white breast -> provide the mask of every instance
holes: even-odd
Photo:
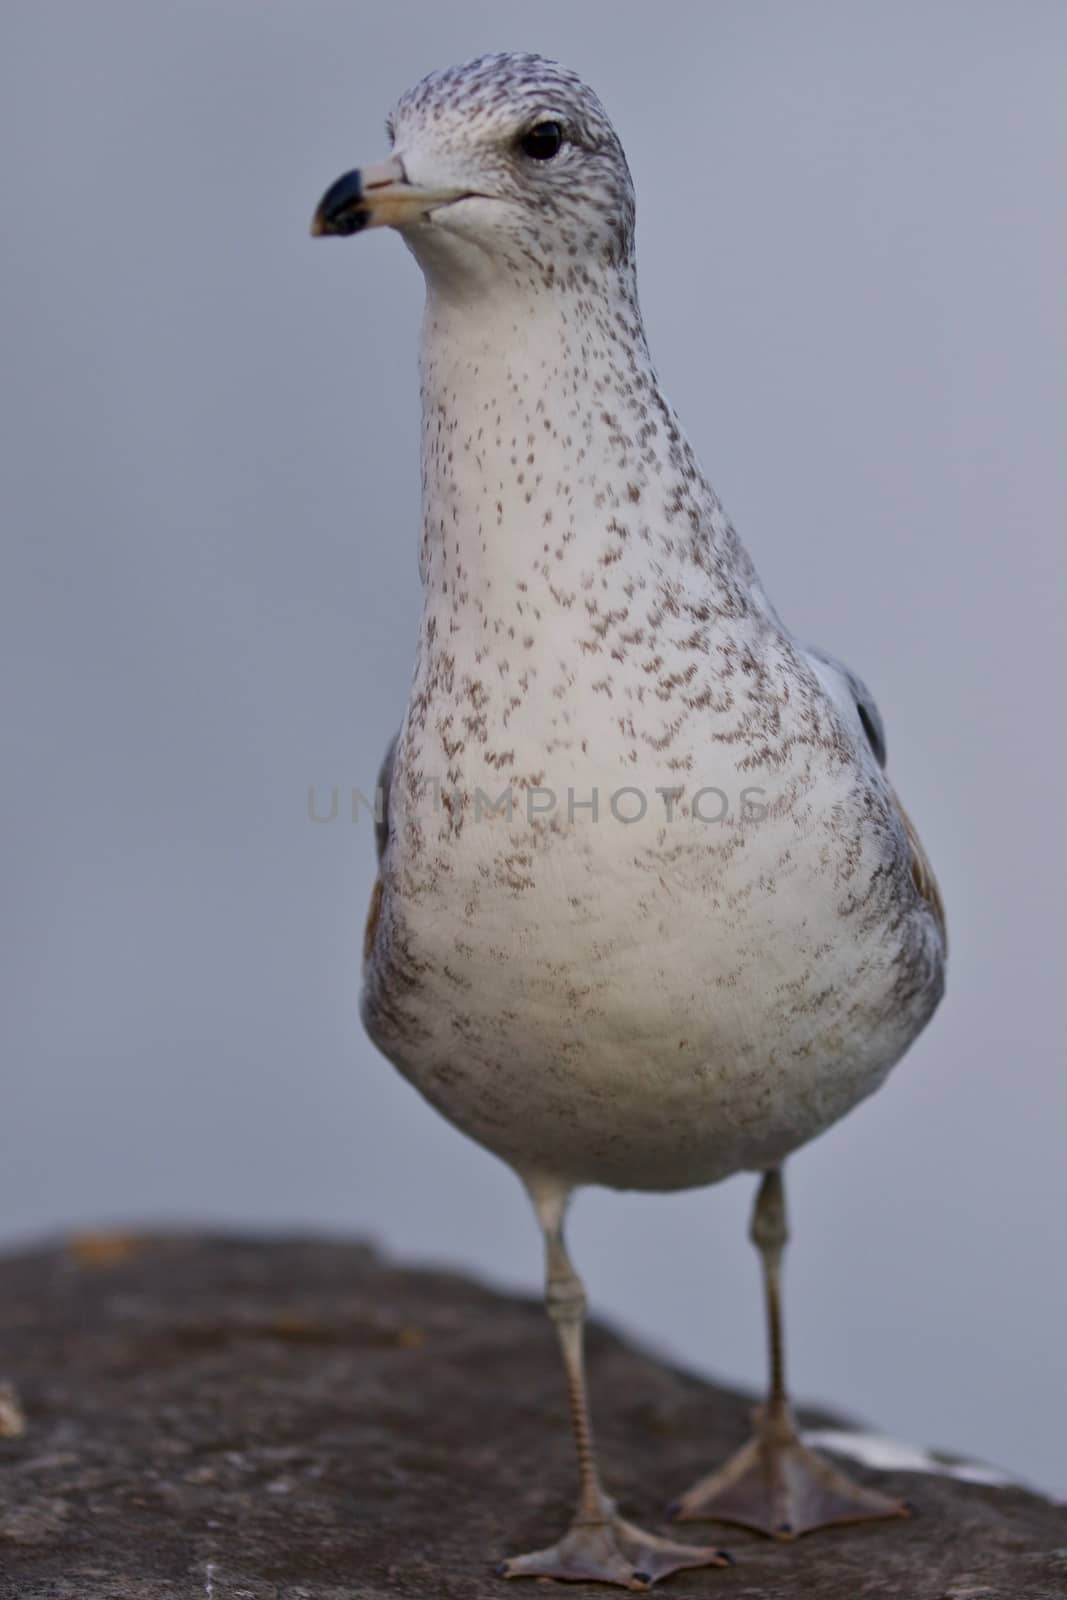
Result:
[[[783,767],[742,771],[729,743],[688,750],[683,799],[673,798],[678,772],[606,758],[605,718],[583,730],[586,679],[578,676],[569,722],[578,746],[596,744],[598,758],[546,750],[551,739],[514,738],[514,764],[487,763],[477,740],[460,752],[409,726],[398,750],[382,918],[367,970],[364,1015],[380,1046],[446,1116],[521,1169],[625,1187],[667,1188],[714,1180],[740,1168],[765,1168],[824,1128],[877,1086],[929,1015],[940,991],[939,946],[927,912],[911,891],[907,851],[874,771],[841,761],[832,743],[802,744]],[[418,787],[439,772],[446,773],[444,794]]]

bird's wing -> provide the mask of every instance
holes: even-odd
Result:
[[[375,836],[378,862],[380,867],[389,837],[389,798],[396,753],[399,736],[399,731],[393,737],[386,749],[380,769],[377,782],[375,816]]]
[[[948,946],[946,914],[939,886],[914,824],[890,783],[890,794],[902,823],[911,849],[912,867],[912,877],[917,891],[929,907],[938,926],[946,954]]]
[[[833,698],[850,704],[879,766],[885,768],[888,759],[884,724],[873,695],[859,676],[836,658],[814,646],[803,646],[804,652],[827,687],[839,691]],[[913,881],[917,892],[933,913],[947,951],[947,925],[943,901],[937,881],[914,824],[887,777],[886,781],[890,798],[899,818],[910,849]]]
[[[381,866],[389,838],[389,802],[392,777],[399,734],[389,742],[379,772],[375,797],[375,836],[378,870],[373,888],[364,932],[363,949],[364,960],[368,959],[372,950],[380,916],[383,891],[383,882]]]
[[[841,661],[817,647],[804,645],[803,652],[815,666],[817,674],[828,688],[839,690],[833,697],[840,703],[843,692],[859,721],[867,741],[880,767],[885,768],[887,761],[887,749],[884,723],[873,696],[862,679]],[[833,682],[827,684],[827,670]]]

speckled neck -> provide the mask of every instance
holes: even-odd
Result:
[[[595,277],[577,270],[568,284],[500,283],[474,298],[439,291],[429,282],[421,351],[423,516],[420,568],[430,603],[443,602],[450,612],[489,606],[497,617],[535,591],[539,608],[574,613],[576,597],[586,596],[590,605],[618,604],[639,590],[707,595],[716,587],[729,610],[748,597],[756,578],[658,384],[642,328],[632,270],[628,264]]]

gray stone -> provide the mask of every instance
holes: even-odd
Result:
[[[493,1578],[494,1561],[550,1540],[563,1528],[574,1486],[562,1377],[552,1331],[536,1302],[504,1297],[456,1275],[395,1267],[363,1245],[335,1240],[104,1236],[0,1260],[0,1364],[18,1425],[0,1440],[0,1595],[5,1600],[449,1600],[517,1599],[545,1588]],[[685,1538],[715,1540],[734,1552],[736,1567],[676,1576],[661,1587],[663,1596],[756,1600],[1043,1600],[1067,1596],[1067,1510],[1022,1490],[982,1487],[931,1474],[874,1474],[856,1466],[856,1475],[914,1502],[913,1520],[814,1535],[787,1547],[725,1528],[681,1530]],[[589,1340],[592,1389],[606,1476],[625,1513],[656,1526],[664,1502],[744,1440],[750,1401],[658,1363],[594,1324]],[[574,1585],[559,1595],[604,1596],[607,1590]]]

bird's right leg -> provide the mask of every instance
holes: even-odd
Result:
[[[600,1481],[585,1382],[583,1338],[586,1299],[583,1286],[569,1258],[564,1241],[563,1224],[569,1192],[563,1185],[528,1183],[544,1237],[546,1257],[546,1306],[559,1334],[564,1361],[579,1471],[578,1501],[570,1527],[558,1544],[501,1562],[497,1575],[510,1578],[524,1576],[610,1583],[632,1590],[645,1590],[658,1579],[687,1568],[728,1564],[728,1559],[714,1548],[695,1546],[648,1533],[618,1516]]]

